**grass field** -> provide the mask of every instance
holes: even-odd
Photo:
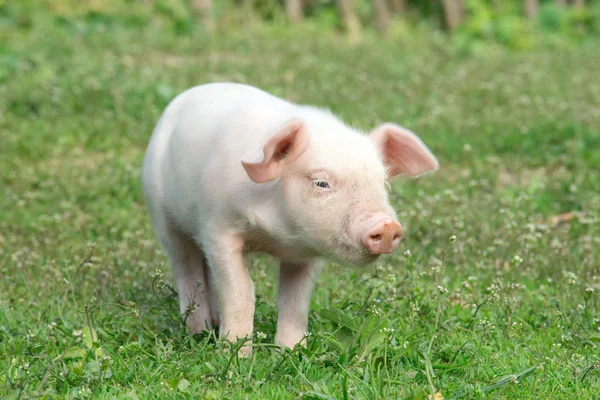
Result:
[[[442,38],[407,37],[387,42],[367,37],[358,45],[313,31],[269,30],[221,35],[211,40],[199,35],[177,36],[161,29],[45,21],[28,28],[9,25],[0,66],[0,398],[289,399],[424,399],[429,398],[594,399],[600,392],[600,91],[597,46],[516,53],[491,51],[485,56],[464,57],[447,49]],[[257,290],[255,350],[251,359],[232,358],[213,334],[190,336],[178,314],[178,303],[171,289],[170,268],[156,241],[141,196],[140,165],[152,128],[168,100],[190,86],[212,81],[234,81],[252,84],[295,101],[329,107],[346,121],[364,130],[384,121],[397,121],[418,133],[441,160],[440,171],[417,180],[395,179],[393,199],[406,232],[400,250],[367,269],[344,269],[330,264],[321,277],[313,298],[308,347],[281,354],[272,348],[276,319],[276,265],[271,258],[257,257],[250,263]]]

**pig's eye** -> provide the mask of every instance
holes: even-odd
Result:
[[[328,189],[330,188],[329,183],[323,180],[315,179],[317,180],[313,180],[313,183],[318,187],[324,189]]]

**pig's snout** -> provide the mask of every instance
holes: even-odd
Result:
[[[372,218],[370,226],[363,234],[362,239],[362,243],[371,254],[375,255],[392,253],[397,247],[401,239],[403,231],[399,222],[389,216],[385,215],[386,216],[377,216]]]

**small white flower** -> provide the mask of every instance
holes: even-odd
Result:
[[[257,338],[260,339],[264,339],[268,336],[265,333],[258,331],[256,333]]]
[[[404,251],[404,256],[409,257],[411,256],[411,251],[408,249]]]
[[[453,235],[448,239],[452,242],[454,242],[457,238],[457,236],[455,235]]]
[[[575,184],[571,184],[569,187],[569,191],[572,193],[577,193],[578,191],[578,189],[576,185]]]
[[[154,277],[158,279],[162,279],[164,276],[163,272],[159,269],[156,269],[154,272]]]
[[[372,314],[375,315],[379,315],[379,312],[373,304],[369,309]]]
[[[483,319],[479,320],[479,325],[480,325],[485,329],[492,330],[496,327],[490,323],[491,322],[486,319]]]
[[[570,271],[563,271],[563,275],[569,285],[576,285],[578,282],[578,278],[576,274]]]

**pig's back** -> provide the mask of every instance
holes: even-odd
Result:
[[[212,83],[191,88],[177,96],[167,107],[153,135],[154,171],[159,204],[183,230],[195,235],[197,227],[219,208],[233,207],[230,203],[242,192],[246,196],[260,195],[252,193],[255,187],[248,178],[239,161],[246,152],[264,143],[277,127],[297,113],[299,107],[253,87],[232,83]]]

